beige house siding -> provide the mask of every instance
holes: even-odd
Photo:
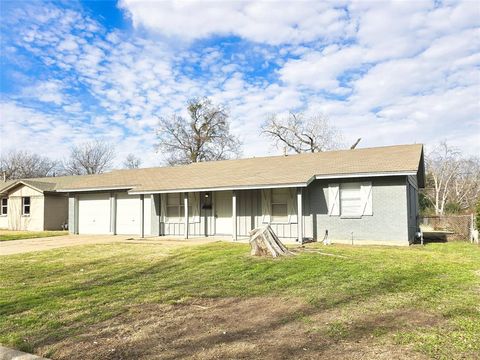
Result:
[[[40,231],[44,230],[44,197],[42,193],[23,185],[19,185],[16,189],[11,192],[8,197],[8,228],[12,230],[21,230]],[[31,197],[30,215],[22,215],[22,197]]]
[[[62,226],[67,223],[68,219],[68,197],[59,195],[45,195],[44,200],[44,230],[61,230],[64,228]]]
[[[0,229],[8,229],[8,215],[0,215]]]

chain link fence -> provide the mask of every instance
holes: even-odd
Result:
[[[422,232],[431,236],[442,236],[447,241],[466,241],[471,242],[474,237],[474,220],[473,215],[446,215],[442,216],[420,216],[419,221]]]

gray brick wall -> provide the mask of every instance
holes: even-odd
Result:
[[[329,216],[327,207],[328,199],[328,183],[354,182],[350,180],[340,180],[336,179],[331,181],[319,180],[314,181],[307,189],[307,194],[309,206],[305,215],[305,227],[313,230],[313,237],[320,241],[323,239],[326,230],[328,230],[329,236],[332,242],[351,243],[358,244],[375,244],[408,245],[408,213],[406,177],[385,177],[383,178],[362,178],[353,181],[372,181],[372,197],[373,215],[354,219],[343,218],[339,216]]]

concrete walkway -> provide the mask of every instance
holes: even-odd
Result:
[[[45,358],[44,358],[34,355],[26,353],[16,350],[0,346],[0,360],[49,360]]]
[[[34,252],[66,247],[85,245],[105,244],[114,243],[158,244],[167,247],[176,247],[198,245],[227,239],[210,237],[208,238],[192,238],[187,240],[180,238],[152,237],[142,239],[133,236],[125,235],[67,235],[61,236],[29,239],[5,241],[0,242],[0,256]]]

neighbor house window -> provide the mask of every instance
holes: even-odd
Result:
[[[1,199],[0,210],[0,215],[7,215],[8,211],[8,200],[7,198],[3,198]]]
[[[29,215],[30,213],[31,202],[31,198],[29,197],[22,197],[22,214],[25,215]]]
[[[272,222],[277,222],[281,223],[284,222],[288,222],[288,202],[289,190],[284,188],[277,189],[272,189],[271,207],[272,218]]]
[[[361,183],[347,183],[345,184],[341,184],[340,189],[340,204],[341,216],[362,216],[362,211],[361,204],[362,206],[361,188]]]

